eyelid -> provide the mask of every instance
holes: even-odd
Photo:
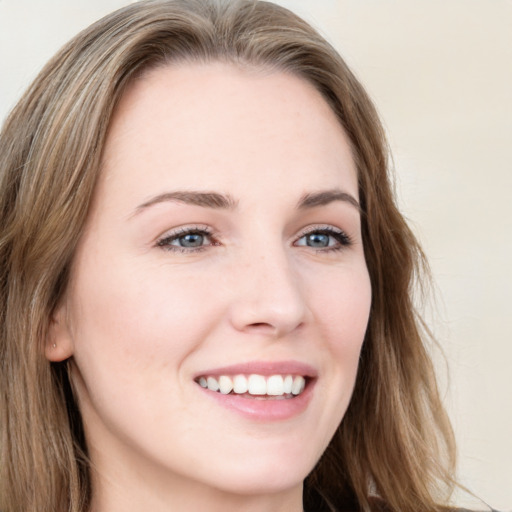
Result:
[[[207,249],[208,247],[220,245],[216,238],[215,232],[210,226],[197,224],[191,225],[184,225],[168,230],[156,239],[155,245],[166,250],[187,253],[196,252]],[[352,239],[343,229],[329,224],[317,224],[307,226],[299,231],[294,237],[293,241],[293,245],[303,247],[308,247],[319,252],[324,252],[340,250],[352,245]],[[337,243],[321,248],[298,244],[298,241],[304,237],[314,233],[320,233],[328,235],[335,239]],[[183,236],[194,233],[202,235],[209,239],[209,243],[195,247],[186,247],[170,243]]]
[[[328,224],[319,224],[315,225],[311,225],[304,228],[296,235],[294,245],[302,238],[310,234],[318,232],[332,236],[338,241],[338,245],[330,246],[315,250],[321,251],[325,251],[341,249],[352,245],[353,241],[350,235],[344,230],[338,227]]]
[[[211,239],[215,239],[215,234],[212,228],[206,225],[201,225],[195,224],[193,225],[184,225],[168,230],[162,235],[157,238],[155,244],[156,246],[170,251],[185,252],[195,252],[203,250],[212,245],[217,245],[219,244],[214,242],[196,247],[181,247],[178,245],[172,245],[169,242],[191,233],[197,233],[205,236]]]

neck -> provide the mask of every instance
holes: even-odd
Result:
[[[199,510],[203,512],[302,512],[302,488],[286,492],[246,495],[230,493],[217,489],[205,488],[199,484],[183,486],[180,490],[171,485],[163,492],[155,492],[154,488],[143,485],[138,485],[134,488],[128,489],[124,486],[120,487],[118,482],[109,481],[94,485],[91,512],[144,512],[148,510],[155,512],[174,512],[184,510]]]
[[[153,512],[173,512],[185,510],[198,510],[205,512],[302,512],[302,483],[291,488],[269,491],[233,492],[227,487],[222,489],[176,475],[165,475],[165,473],[146,466],[133,464],[127,465],[119,460],[108,466],[93,464],[92,475],[92,501],[91,512],[145,512],[149,509]]]

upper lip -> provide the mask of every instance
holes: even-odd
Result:
[[[309,364],[297,361],[289,360],[291,361],[254,361],[242,363],[221,367],[206,370],[197,374],[196,378],[203,376],[213,376],[246,374],[244,375],[256,374],[266,376],[277,375],[300,375],[305,377],[314,378],[317,376],[317,371]]]

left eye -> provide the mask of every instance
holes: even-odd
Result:
[[[178,237],[171,241],[170,245],[177,245],[181,247],[188,247],[192,248],[199,247],[204,245],[205,235],[201,233],[189,233]]]
[[[211,244],[210,234],[208,232],[200,230],[189,230],[167,236],[159,241],[158,242],[159,246],[169,249],[197,249]]]
[[[305,246],[317,249],[332,248],[341,248],[341,246],[346,246],[350,244],[350,241],[348,237],[345,233],[332,230],[317,230],[305,234],[296,241],[295,245],[300,246]]]

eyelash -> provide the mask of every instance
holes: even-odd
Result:
[[[184,253],[194,253],[203,251],[212,246],[221,245],[214,240],[214,234],[212,230],[206,227],[200,226],[192,226],[190,227],[183,227],[173,232],[167,234],[162,238],[158,240],[156,245],[168,251]],[[293,245],[301,247],[308,247],[320,253],[333,252],[342,250],[352,244],[351,238],[343,230],[329,226],[311,226],[300,233]],[[334,245],[320,248],[317,248],[297,243],[306,236],[313,234],[326,235],[333,238],[336,242]],[[171,244],[188,235],[198,235],[210,239],[210,243],[194,247],[185,247]]]
[[[198,226],[193,226],[189,227],[182,227],[173,232],[167,234],[162,238],[157,241],[157,246],[162,248],[168,251],[184,253],[192,253],[204,251],[210,246],[220,245],[216,242],[212,242],[206,245],[202,245],[197,247],[184,247],[176,245],[172,245],[171,242],[176,241],[187,235],[199,235],[208,238],[213,238],[213,234],[212,230],[206,227]]]
[[[334,245],[320,248],[316,248],[310,247],[317,252],[322,253],[340,251],[352,245],[352,238],[341,229],[323,225],[324,226],[311,226],[305,229],[299,236],[294,244],[297,245],[297,242],[308,235],[317,234],[326,235],[333,238],[337,242]],[[304,245],[299,246],[308,247]]]

